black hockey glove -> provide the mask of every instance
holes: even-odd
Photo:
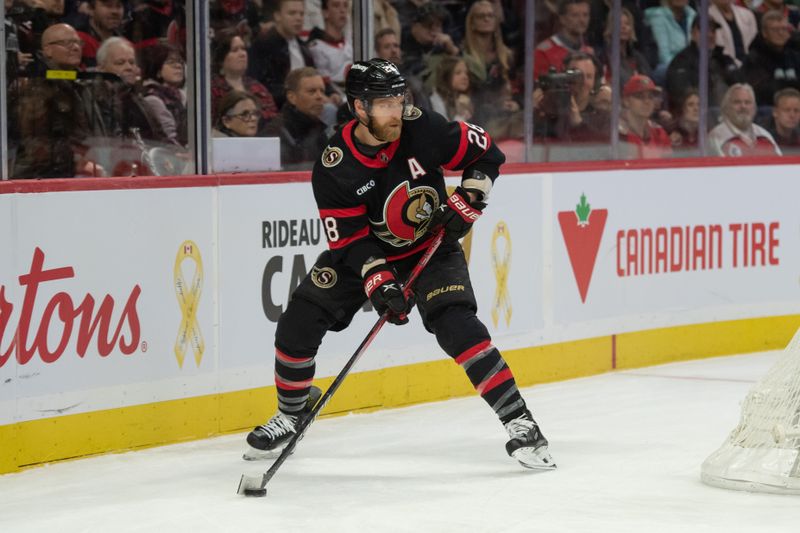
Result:
[[[453,242],[457,241],[466,235],[470,230],[473,224],[480,216],[487,204],[479,201],[470,202],[468,193],[461,187],[457,187],[453,194],[448,198],[447,203],[438,208],[434,215],[431,227],[436,228],[443,225],[445,232],[444,240],[447,242]]]
[[[383,262],[371,268],[363,276],[365,291],[376,311],[381,315],[388,311],[387,321],[397,325],[405,324],[409,322],[407,315],[413,307],[413,299],[406,299],[393,267]]]

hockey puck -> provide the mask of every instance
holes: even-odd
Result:
[[[252,489],[248,488],[243,491],[244,495],[250,497],[265,497],[267,493],[267,488],[254,488]]]

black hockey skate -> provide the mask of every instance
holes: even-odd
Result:
[[[243,455],[243,459],[248,461],[272,458],[276,457],[288,443],[295,434],[296,428],[303,418],[309,414],[323,393],[318,387],[312,386],[304,409],[300,415],[288,415],[279,411],[266,423],[255,428],[246,437],[249,448]]]
[[[529,411],[526,411],[523,415],[506,423],[505,427],[511,439],[506,444],[507,453],[518,461],[523,467],[536,470],[551,470],[557,468],[548,450],[548,442],[540,430]]]

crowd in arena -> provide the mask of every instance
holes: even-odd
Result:
[[[535,1],[533,120],[534,146],[578,148],[595,159],[607,159],[615,122],[620,158],[686,157],[700,155],[700,49],[708,49],[707,150],[712,156],[790,155],[800,148],[800,0],[709,0],[707,41],[701,43],[700,2],[689,0],[622,0],[618,46],[614,46],[611,0],[540,0]],[[187,99],[187,19],[183,0],[4,0],[9,174],[11,178],[176,174],[193,172],[190,136],[192,102]],[[354,59],[351,0],[209,0],[211,121],[214,137],[279,136],[283,169],[309,169],[335,130],[351,119],[344,93],[344,80]],[[373,0],[374,54],[397,64],[408,83],[415,106],[482,126],[512,154],[522,141],[525,122],[525,0]],[[611,115],[615,95],[622,106],[616,122]],[[610,57],[619,49],[619,62]]]

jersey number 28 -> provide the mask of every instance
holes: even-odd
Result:
[[[477,145],[480,149],[486,150],[488,144],[486,135],[485,134],[485,130],[478,126],[467,122],[464,122],[468,129],[467,132],[467,140],[472,144]]]

